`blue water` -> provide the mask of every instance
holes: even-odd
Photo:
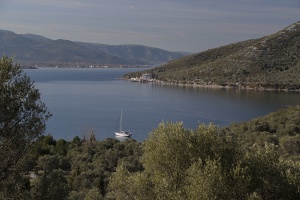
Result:
[[[42,96],[42,100],[53,115],[47,123],[46,134],[51,134],[56,139],[72,140],[76,136],[83,137],[93,131],[99,140],[109,137],[114,137],[114,135],[121,108],[123,111],[123,129],[132,131],[134,139],[141,141],[145,140],[150,132],[162,122],[183,122],[185,127],[195,129],[199,123],[207,123],[212,122],[220,126],[225,126],[231,123],[245,121],[277,110],[281,108],[285,108],[290,105],[295,105],[300,103],[300,93],[292,93],[269,91],[265,92],[248,90],[220,89],[214,89],[159,85],[153,85],[149,83],[143,83],[129,82],[118,79],[125,73],[142,70],[137,68],[116,68],[94,69],[43,68],[34,70],[24,70],[35,82],[35,87],[39,89]]]

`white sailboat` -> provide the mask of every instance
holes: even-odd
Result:
[[[122,109],[121,111],[119,120],[120,126],[120,130],[115,132],[115,135],[119,137],[129,137],[133,134],[129,131],[123,131],[122,128]]]

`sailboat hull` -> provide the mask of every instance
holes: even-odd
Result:
[[[131,132],[127,131],[122,131],[118,132],[115,132],[115,135],[121,137],[129,137],[133,134]]]

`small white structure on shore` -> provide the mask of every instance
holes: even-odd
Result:
[[[130,81],[133,82],[153,82],[153,79],[151,74],[149,74],[145,73],[147,74],[142,74],[142,76],[140,77],[131,78]]]
[[[141,78],[144,80],[148,81],[152,79],[152,75],[150,74],[146,74],[148,73],[144,74],[143,74]]]

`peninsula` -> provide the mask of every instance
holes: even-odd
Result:
[[[235,88],[264,89],[295,91],[300,91],[300,21],[299,21],[276,33],[257,39],[253,39],[223,46],[180,58],[155,68],[140,72],[132,73],[124,75],[124,78],[131,79],[129,78],[140,77],[144,74],[151,74],[154,80],[160,83],[169,84],[198,86],[211,87],[226,87]]]

